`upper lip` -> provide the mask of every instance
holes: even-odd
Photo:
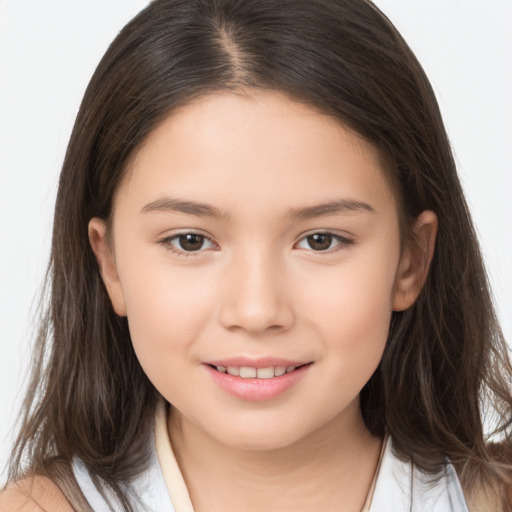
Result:
[[[219,360],[207,361],[204,363],[215,366],[232,367],[240,367],[259,368],[301,366],[312,361],[301,361],[272,357],[270,356],[258,358],[252,358],[240,356],[241,357],[235,357]]]

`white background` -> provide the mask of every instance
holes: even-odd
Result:
[[[96,65],[110,42],[126,22],[146,4],[148,0],[0,0],[0,327],[2,335],[0,343],[0,472],[7,460],[12,440],[12,428],[21,399],[21,389],[30,352],[29,344],[34,332],[33,316],[49,253],[52,211],[59,171],[68,139],[81,97]],[[424,66],[436,90],[458,163],[461,177],[480,237],[505,335],[512,343],[512,214],[510,210],[512,178],[512,0],[376,0],[376,4],[384,11],[402,33]]]

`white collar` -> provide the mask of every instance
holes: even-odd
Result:
[[[402,461],[394,454],[392,438],[389,438],[380,466],[369,512],[469,512],[459,480],[453,466],[448,461],[438,475],[427,475],[409,461]]]
[[[434,479],[420,471],[409,462],[403,462],[394,455],[392,439],[388,436],[384,440],[380,458],[376,472],[370,488],[366,503],[361,512],[417,512],[421,511],[436,512],[469,512],[464,497],[456,472],[451,464],[446,464],[441,474]],[[171,441],[168,434],[165,407],[162,402],[158,408],[155,433],[157,452],[165,482],[175,508],[176,512],[194,512],[187,488],[172,449]]]

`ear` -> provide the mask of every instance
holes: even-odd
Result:
[[[393,311],[402,311],[410,307],[416,300],[426,280],[431,261],[433,257],[438,225],[438,219],[436,214],[431,211],[423,211],[416,220],[412,229],[412,234],[403,250],[399,266],[395,283],[393,302]]]
[[[88,232],[90,244],[98,262],[101,275],[111,301],[114,311],[120,316],[126,316],[126,306],[122,289],[117,270],[114,252],[109,241],[107,231],[107,224],[105,220],[96,217],[90,220],[88,227]]]

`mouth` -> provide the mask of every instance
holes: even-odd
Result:
[[[276,377],[280,377],[293,372],[298,369],[311,364],[313,362],[295,365],[283,366],[253,367],[247,366],[228,366],[208,364],[207,365],[218,372],[246,379],[270,379]]]
[[[254,366],[250,366],[248,361],[232,360],[228,361],[209,363],[205,363],[204,367],[214,383],[230,395],[245,401],[261,402],[276,399],[295,386],[304,379],[313,362],[275,361],[273,366],[270,361],[251,361]]]

